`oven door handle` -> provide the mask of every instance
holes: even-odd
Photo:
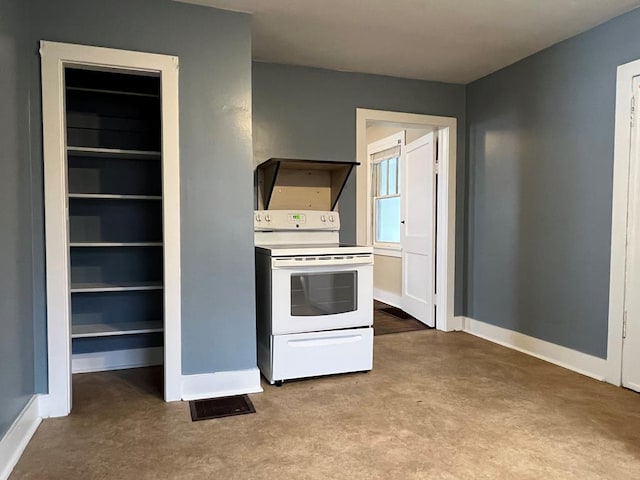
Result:
[[[287,342],[290,347],[295,348],[300,348],[321,346],[354,343],[358,342],[362,340],[362,334],[351,334],[349,335],[314,338],[308,339],[294,339]]]

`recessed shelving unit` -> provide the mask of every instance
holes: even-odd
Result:
[[[155,347],[163,344],[160,335],[163,330],[163,285],[162,160],[160,134],[160,83],[158,77],[66,67],[65,72],[69,256],[70,260],[71,327],[72,351],[82,353],[133,348]]]

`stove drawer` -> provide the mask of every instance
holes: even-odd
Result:
[[[371,370],[373,365],[373,327],[330,331],[280,335],[272,336],[272,378],[267,379],[272,383],[275,381],[340,373]]]

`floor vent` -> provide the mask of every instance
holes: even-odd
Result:
[[[192,421],[197,421],[253,413],[255,413],[255,409],[250,399],[247,395],[233,396],[189,401]]]

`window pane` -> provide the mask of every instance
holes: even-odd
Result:
[[[387,185],[388,177],[388,166],[389,160],[385,160],[380,163],[379,174],[378,179],[379,177],[379,196],[384,196],[388,195],[388,189]]]
[[[376,199],[376,242],[395,243],[400,243],[400,197],[393,197],[389,198]]]
[[[389,195],[398,194],[397,175],[398,165],[398,158],[392,158],[388,160],[389,164]]]

